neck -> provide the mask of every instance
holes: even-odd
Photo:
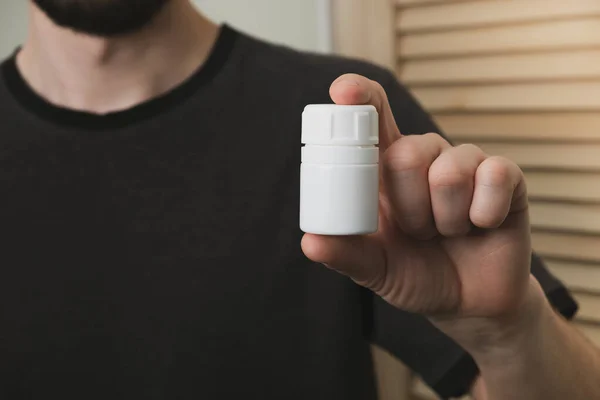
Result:
[[[17,64],[24,78],[34,91],[55,105],[75,110],[103,114],[126,109],[170,91],[191,76],[206,59],[216,39],[218,27],[195,10],[188,0],[173,0],[142,30],[130,35],[111,38],[101,38],[84,35],[56,25],[33,4],[30,10],[30,25],[28,37],[17,57]]]

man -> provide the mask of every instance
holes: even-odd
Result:
[[[598,351],[565,322],[577,307],[563,286],[531,255],[526,190],[521,171],[509,160],[488,156],[474,146],[452,147],[439,133],[427,115],[387,71],[361,62],[300,53],[258,41],[227,26],[218,27],[197,13],[187,0],[33,0],[28,39],[3,65],[0,82],[1,176],[0,216],[3,244],[0,284],[0,394],[3,399],[375,399],[369,343],[377,343],[401,358],[445,398],[471,392],[478,399],[600,399],[600,357]],[[333,102],[341,104],[373,104],[381,115],[383,182],[380,232],[366,237],[303,236],[298,228],[300,115],[305,104]]]

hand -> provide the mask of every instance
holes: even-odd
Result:
[[[452,146],[436,133],[403,137],[399,131],[383,88],[377,83],[357,75],[343,75],[332,84],[330,91],[333,101],[338,104],[370,104],[376,107],[380,116],[380,145],[382,156],[379,231],[373,235],[344,237],[305,234],[301,246],[307,257],[349,277],[359,284],[370,289],[391,304],[401,309],[426,315],[437,321],[450,321],[453,327],[457,322],[481,318],[488,319],[502,318],[519,310],[526,300],[530,283],[530,264],[531,250],[526,187],[521,169],[507,159],[488,155],[474,145]]]

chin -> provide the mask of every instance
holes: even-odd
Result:
[[[150,23],[153,19],[171,0],[33,0],[33,3],[57,25],[81,33],[94,36],[105,37],[123,36],[140,30]]]

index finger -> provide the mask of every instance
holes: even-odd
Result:
[[[380,137],[380,148],[383,153],[393,143],[402,136],[401,135],[390,106],[386,92],[380,84],[363,76],[355,74],[344,74],[335,80],[330,87],[330,95],[334,103],[342,105],[373,105],[377,110],[379,115]]]

